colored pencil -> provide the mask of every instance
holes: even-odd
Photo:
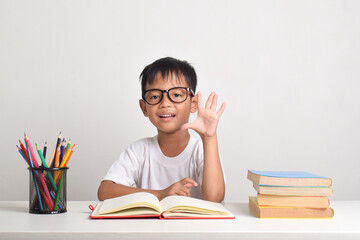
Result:
[[[35,154],[29,139],[26,135],[25,133],[25,142],[26,142],[28,147],[29,147],[30,152],[29,157],[31,154],[31,158],[34,166],[37,168],[39,167]]]
[[[30,154],[30,150],[28,144],[28,143],[25,139],[24,143],[25,142],[26,149],[28,158],[29,158],[29,162],[31,167],[34,168],[34,165],[32,160],[32,156]]]
[[[42,162],[44,167],[47,168],[48,168],[47,164],[42,153],[41,152],[41,151],[37,144],[36,143],[36,148],[39,156]],[[48,170],[46,170],[48,176],[53,187],[55,191],[57,191],[57,187],[50,171]]]
[[[43,206],[42,199],[40,193],[40,184],[38,180],[36,179],[39,179],[39,175],[38,172],[33,170],[33,179],[35,187],[36,194],[38,199],[40,210],[43,211]],[[28,142],[26,141],[25,140],[26,151],[27,149],[27,154],[29,158],[29,163],[30,167],[34,167],[31,155],[30,156],[30,151],[28,146]]]
[[[19,138],[19,141],[22,152],[24,155],[26,162],[30,165],[29,159],[27,153],[27,152],[24,145],[23,144],[20,140]]]
[[[24,158],[25,162],[29,163],[24,154],[21,148],[17,145],[16,146],[19,152],[22,156]]]
[[[47,147],[47,143],[46,141],[43,149],[43,155],[44,159],[46,159]]]
[[[70,149],[64,158],[64,159],[61,165],[60,164],[60,168],[65,168],[67,165],[74,150],[75,144],[70,148]],[[56,177],[56,183],[58,183],[60,178],[62,175],[63,171],[60,171],[60,175],[58,172],[58,175]]]
[[[60,144],[57,148],[55,156],[55,159],[54,168],[58,168],[59,166],[60,149]],[[59,175],[58,171],[55,171],[54,174],[54,179],[57,183],[57,176]]]
[[[61,142],[61,131],[57,139],[57,142],[55,148],[55,153],[57,150],[57,149],[59,146]],[[52,157],[54,158],[50,161],[52,161],[50,165],[49,163],[49,168],[50,166],[53,167],[54,165],[55,159],[56,157],[56,153],[55,156]]]
[[[48,166],[51,167],[55,154],[56,150],[56,145],[55,147],[50,158],[48,162]]]
[[[57,168],[59,167],[59,163],[60,153],[60,144],[57,148],[55,156],[55,160],[54,167]]]
[[[64,205],[63,204],[62,200],[61,199],[60,197],[58,204],[59,208],[62,210]],[[56,196],[54,192],[55,191],[52,191],[50,192],[52,199],[56,200]]]
[[[65,139],[64,137],[60,147],[60,152],[59,165],[60,165],[62,161],[65,154]]]
[[[74,144],[68,152],[68,153],[65,157],[60,167],[66,167],[74,150],[75,144]]]
[[[51,175],[52,168],[53,166],[57,168],[66,168],[67,165],[73,153],[75,144],[71,146],[70,139],[66,145],[65,137],[61,142],[61,131],[60,133],[57,142],[48,164],[46,161],[47,143],[46,141],[42,152],[38,145],[35,144],[37,152],[41,162],[38,162],[33,148],[29,139],[25,133],[24,136],[24,145],[19,139],[20,147],[16,145],[17,149],[30,168],[29,168],[32,172],[34,184],[35,194],[30,204],[30,209],[38,208],[34,204],[39,206],[40,211],[55,210],[62,210],[67,207],[61,196],[62,188],[64,184],[64,172],[67,169],[55,170]],[[38,168],[40,163],[44,169],[35,169]],[[52,183],[48,187],[49,181]],[[44,178],[48,176],[49,179]],[[52,185],[52,190],[50,189]]]
[[[44,199],[50,209],[54,208],[53,207],[53,205],[50,194],[48,189],[43,175],[41,171],[35,171],[40,180],[42,186],[46,196],[46,198]],[[30,154],[29,152],[28,154],[31,160],[29,161],[32,163],[32,167],[38,168],[39,166],[36,159],[34,152],[29,139],[28,138],[25,133],[25,142],[27,146],[30,150]]]
[[[54,209],[55,210],[59,209],[58,208],[58,203],[60,198],[61,190],[62,188],[64,175],[62,173],[62,176],[61,176],[59,185],[55,200]]]
[[[70,149],[71,145],[71,139],[69,139],[69,140],[66,147],[66,151],[64,152],[66,152]]]

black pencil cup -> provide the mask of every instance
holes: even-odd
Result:
[[[29,167],[29,212],[37,214],[53,214],[62,213],[67,211],[67,197],[66,199],[67,172],[68,168],[43,168],[45,167],[33,168]]]

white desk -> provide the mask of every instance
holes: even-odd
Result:
[[[28,203],[24,201],[20,202],[2,201],[0,205],[0,239],[118,239],[234,239],[277,239],[281,238],[290,239],[360,239],[360,224],[358,216],[360,212],[360,201],[346,201],[330,202],[336,215],[331,219],[319,219],[315,220],[297,219],[259,219],[253,216],[246,203],[224,203],[224,206],[237,216],[235,220],[175,220],[141,219],[92,220],[88,218],[90,211],[87,205],[97,202],[75,201],[68,202],[68,212],[55,215],[40,215],[28,213]]]

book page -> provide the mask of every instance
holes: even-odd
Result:
[[[154,209],[160,213],[161,213],[161,209],[160,204],[157,197],[150,193],[144,192],[137,192],[139,193],[135,193],[123,196],[105,200],[102,203],[98,211],[98,214],[105,214],[122,211],[123,210],[131,208],[140,207],[146,207]]]
[[[136,216],[142,215],[140,216],[153,215],[159,215],[159,212],[151,208],[145,207],[133,207],[135,208],[125,209],[121,211],[113,212],[112,212],[105,214],[99,214],[96,208],[92,214],[90,215],[95,216],[97,216],[112,217],[112,216],[117,217]]]
[[[222,205],[221,203],[212,202],[194,198],[182,196],[169,196],[165,198],[160,202],[162,208],[165,211],[169,211],[189,213],[208,214],[228,214],[233,215],[227,211]]]

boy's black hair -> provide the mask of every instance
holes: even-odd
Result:
[[[157,73],[161,73],[162,77],[165,78],[171,74],[175,74],[179,79],[182,74],[189,86],[193,90],[194,94],[196,92],[197,78],[195,70],[187,61],[183,61],[170,57],[166,57],[157,60],[151,64],[147,65],[141,73],[140,76],[142,95],[146,89],[146,84],[152,84]]]

